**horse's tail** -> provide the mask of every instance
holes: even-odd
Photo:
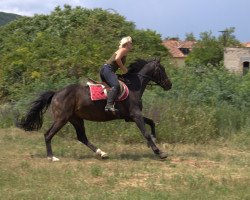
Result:
[[[53,96],[54,96],[55,92],[53,91],[48,91],[41,94],[38,99],[32,102],[31,107],[29,111],[24,118],[23,117],[19,123],[17,123],[17,125],[18,127],[24,129],[25,131],[29,131],[38,130],[42,127],[43,121],[43,115],[46,111],[50,104]]]

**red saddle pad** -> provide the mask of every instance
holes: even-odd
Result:
[[[88,84],[90,89],[90,93],[91,99],[92,101],[103,100],[107,99],[107,90],[111,89],[104,86],[104,85],[100,83],[96,84],[97,83],[92,83],[88,82],[87,84]],[[121,87],[123,87],[122,91],[121,91],[116,100],[116,101],[120,101],[124,100],[128,97],[129,91],[128,87],[123,83],[124,82],[119,81],[121,85]]]

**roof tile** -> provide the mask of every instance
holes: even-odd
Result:
[[[193,41],[182,41],[174,39],[168,39],[163,41],[163,45],[167,48],[173,57],[178,58],[184,58],[187,56],[185,55],[184,55],[180,49],[181,48],[187,48],[191,50],[195,44],[197,42]]]

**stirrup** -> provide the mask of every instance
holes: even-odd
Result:
[[[105,107],[105,111],[108,112],[108,111],[115,112],[119,110],[115,109],[114,105],[106,105]]]

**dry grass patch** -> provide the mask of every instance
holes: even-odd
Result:
[[[109,154],[110,158],[106,160],[102,160],[96,157],[94,153],[77,141],[59,137],[55,137],[53,141],[53,145],[55,153],[62,161],[54,163],[47,160],[45,156],[45,146],[42,133],[26,133],[17,129],[8,129],[4,130],[0,130],[0,149],[1,153],[0,162],[0,198],[9,199],[101,199],[183,199],[246,199],[250,197],[248,188],[249,184],[249,176],[250,156],[249,151],[240,150],[231,146],[213,144],[207,145],[187,145],[179,144],[175,145],[165,144],[160,144],[161,149],[168,151],[170,154],[169,158],[165,160],[159,160],[145,144],[139,144],[127,145],[119,143],[107,144],[101,144],[96,141],[92,141]]]

